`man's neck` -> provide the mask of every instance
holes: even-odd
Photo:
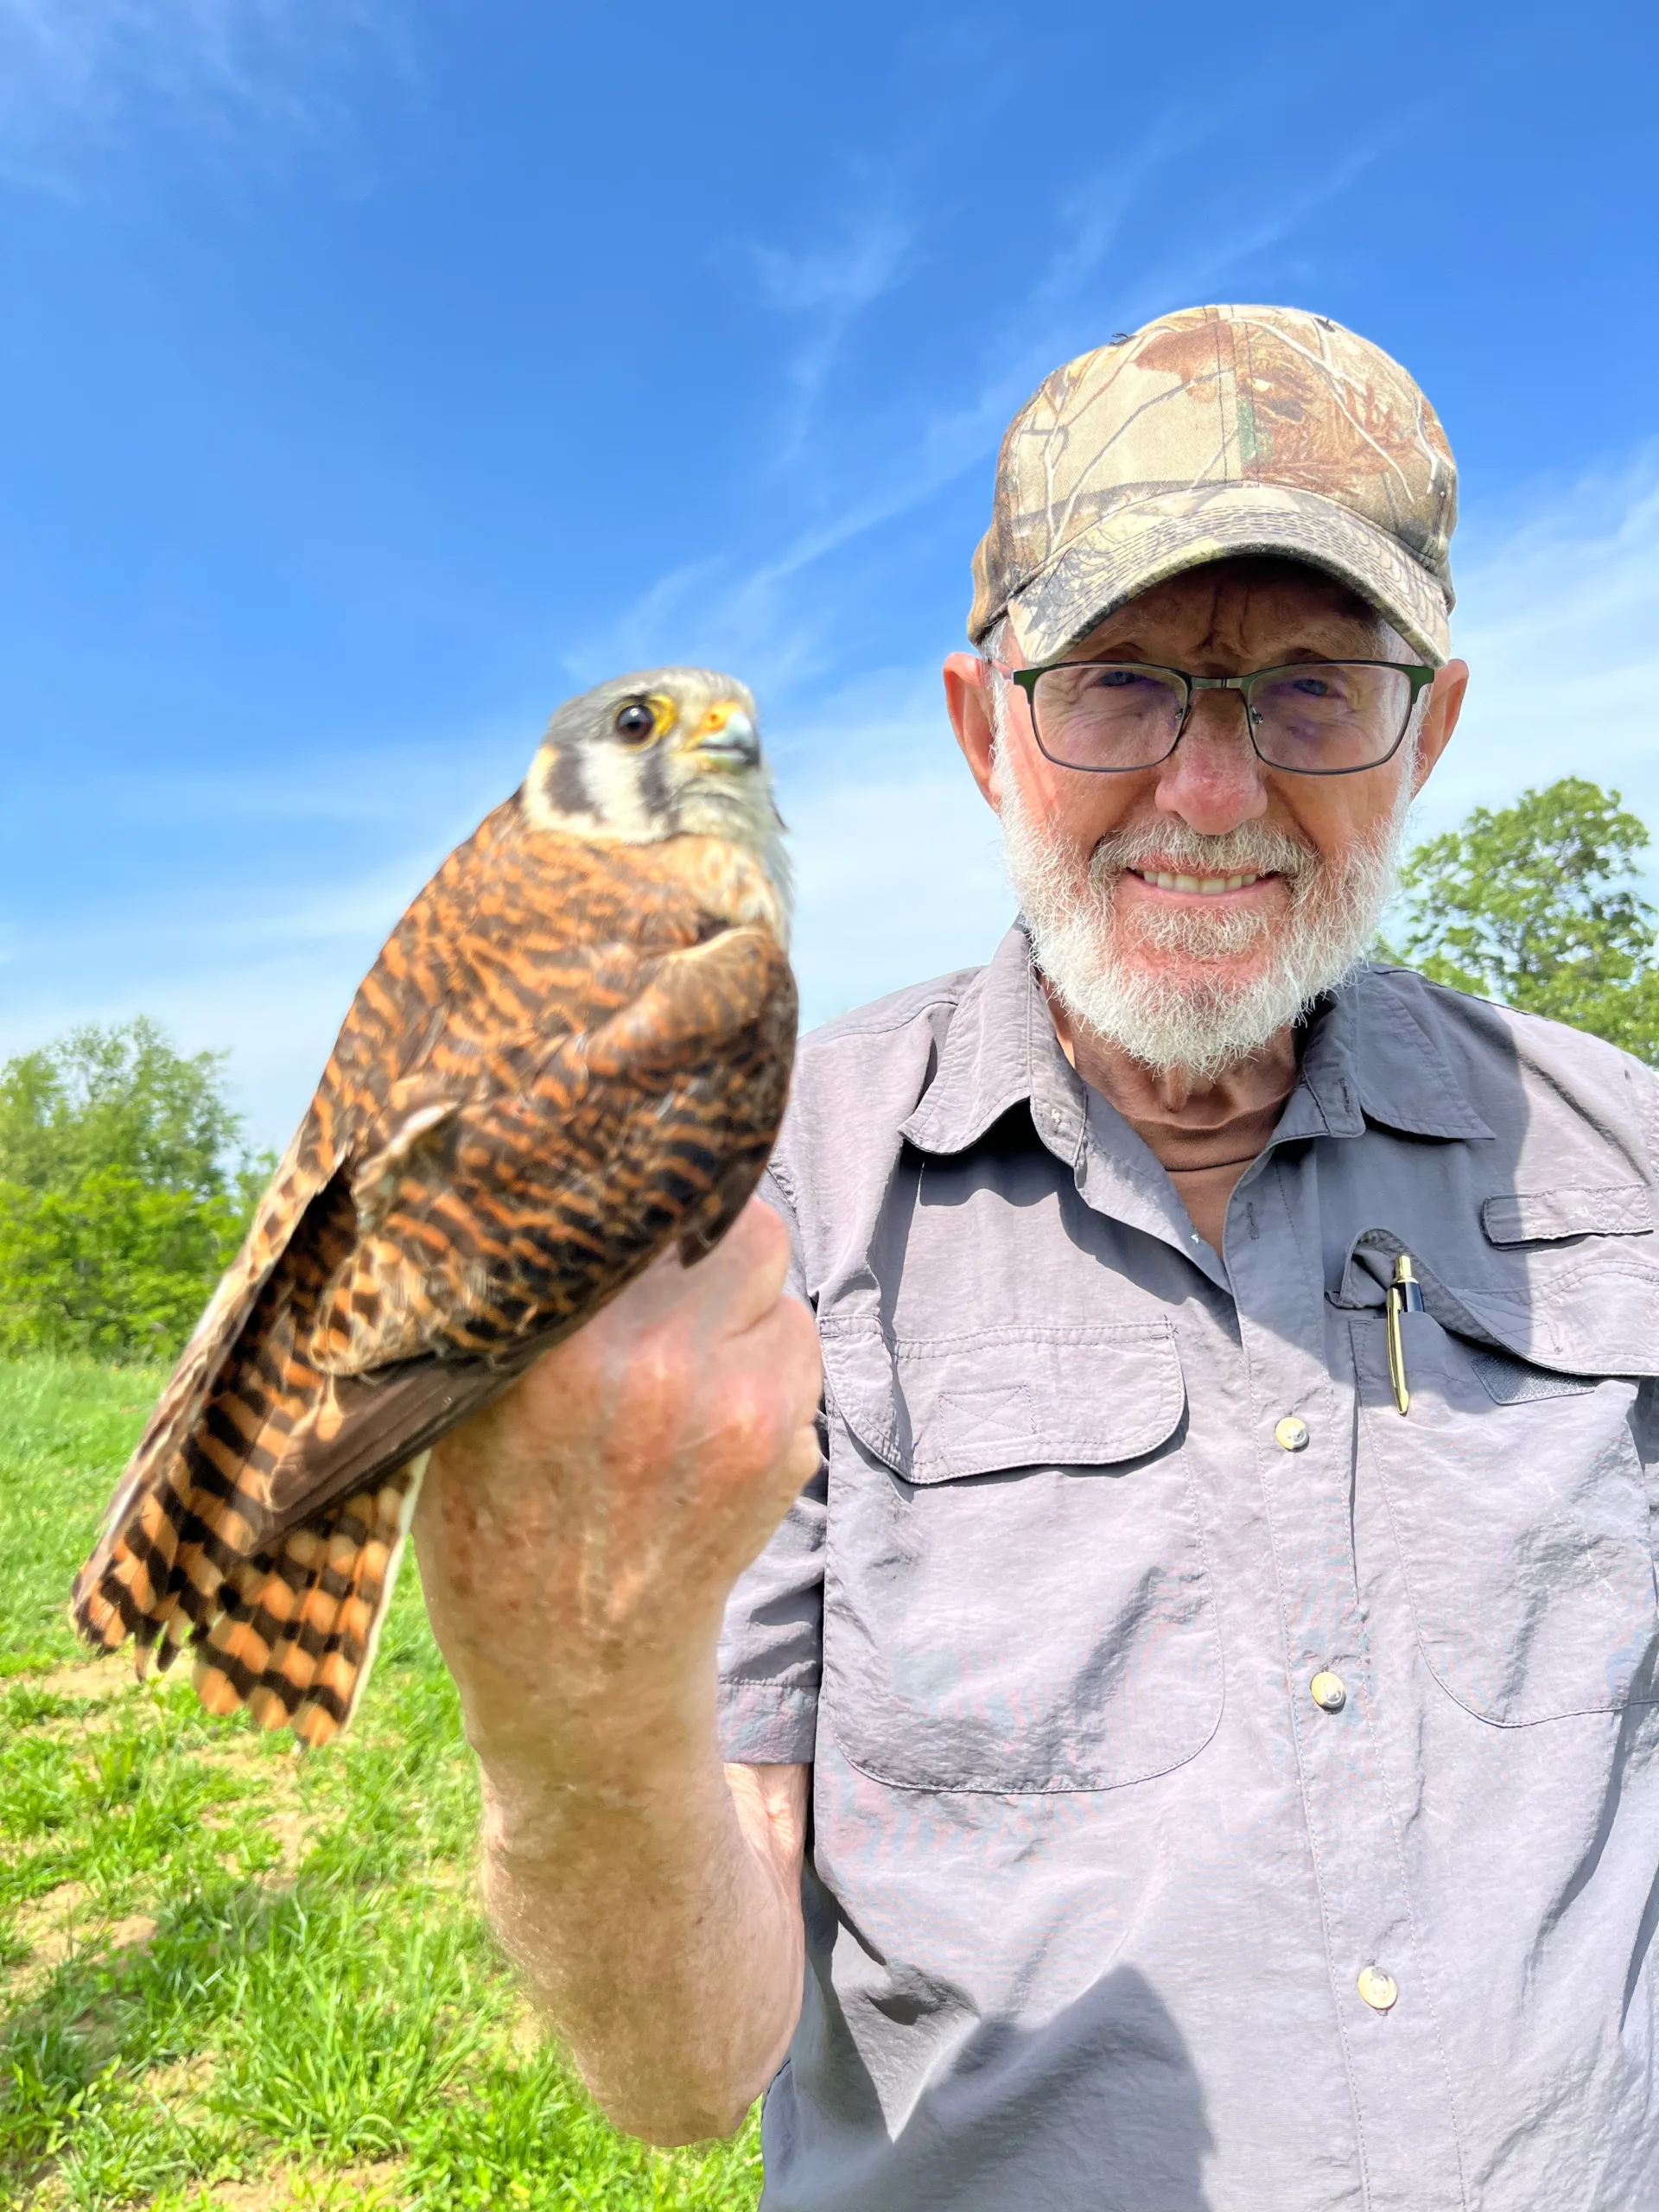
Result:
[[[1233,1191],[1247,1166],[1268,1141],[1283,1103],[1295,1085],[1299,1071],[1296,1032],[1287,1024],[1258,1052],[1215,1077],[1197,1082],[1188,1071],[1151,1069],[1096,1033],[1071,1022],[1063,1007],[1051,996],[1050,1008],[1062,1047],[1077,1072],[1116,1109],[1165,1167],[1197,1230],[1219,1255],[1223,1250],[1228,1209]]]
[[[1294,1086],[1298,1071],[1296,1032],[1287,1024],[1255,1053],[1215,1077],[1198,1081],[1187,1070],[1152,1070],[1096,1033],[1073,1023],[1065,1007],[1051,995],[1048,1004],[1062,1049],[1077,1073],[1132,1122],[1166,1122],[1200,1128],[1215,1126],[1282,1102]]]

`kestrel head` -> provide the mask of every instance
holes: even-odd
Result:
[[[684,833],[722,837],[753,848],[770,870],[780,861],[781,823],[761,750],[753,699],[746,686],[728,676],[698,668],[668,668],[621,676],[563,704],[553,715],[523,789],[526,811],[536,826],[575,835],[645,844]]]

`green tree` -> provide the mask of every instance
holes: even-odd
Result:
[[[94,1169],[120,1168],[156,1186],[211,1196],[226,1190],[228,1165],[238,1147],[242,1123],[224,1096],[224,1053],[177,1054],[157,1024],[143,1017],[108,1030],[89,1025],[35,1052],[15,1058],[0,1070],[0,1177],[38,1189],[62,1188]]]
[[[1653,1065],[1659,1065],[1659,969],[1655,963],[1656,911],[1641,894],[1638,861],[1651,843],[1645,824],[1623,808],[1621,796],[1580,778],[1566,778],[1541,791],[1526,791],[1510,808],[1475,808],[1460,828],[1426,841],[1409,855],[1402,871],[1404,931],[1395,957],[1438,982],[1564,1022],[1609,1039]]]
[[[237,1249],[270,1160],[245,1152],[240,1119],[225,1097],[223,1054],[179,1055],[156,1025],[143,1018],[117,1028],[85,1027],[0,1068],[0,1351],[52,1350],[120,1360],[172,1354],[185,1338],[219,1274]]]

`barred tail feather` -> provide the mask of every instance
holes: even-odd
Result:
[[[211,1619],[226,1573],[251,1550],[266,1511],[259,1498],[215,1467],[192,1436],[126,1502],[124,1518],[111,1521],[105,1537],[78,1579],[72,1603],[72,1618],[91,1643],[112,1649],[130,1636],[136,1639],[137,1669],[143,1675],[156,1658],[165,1668],[189,1623],[202,1627]]]
[[[355,1493],[312,1523],[290,1530],[280,1543],[243,1561],[226,1576],[219,1610],[197,1644],[194,1686],[207,1711],[223,1714],[245,1705],[261,1726],[289,1727],[313,1747],[327,1742],[350,1722],[367,1681],[401,1561],[428,1455],[424,1453],[383,1478],[377,1490]]]
[[[132,1636],[138,1674],[169,1667],[188,1639],[194,1649],[194,1687],[207,1711],[225,1715],[245,1706],[263,1727],[290,1726],[308,1744],[320,1746],[347,1726],[367,1681],[429,1453],[425,1452],[280,1536],[257,1544],[252,1500],[244,1492],[218,1497],[189,1483],[181,1453],[82,1575],[73,1599],[73,1618],[88,1640],[111,1649]]]

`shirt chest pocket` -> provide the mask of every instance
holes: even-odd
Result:
[[[1382,1485],[1423,1656],[1441,1688],[1474,1715],[1509,1727],[1653,1701],[1659,1630],[1647,1483],[1630,1426],[1639,1385],[1633,1379],[1556,1373],[1457,1337],[1425,1313],[1403,1316],[1403,1346],[1410,1392],[1409,1414],[1399,1414],[1389,1378],[1384,1325],[1379,1316],[1352,1325],[1365,1436]]]
[[[830,1533],[826,1563],[823,1705],[826,1721],[846,1757],[872,1777],[902,1788],[1014,1794],[1103,1789],[1151,1778],[1195,1756],[1216,1729],[1223,1700],[1218,1634],[1205,1572],[1201,1529],[1180,1444],[1186,1402],[1175,1340],[1162,1322],[1092,1329],[1012,1329],[894,1344],[874,1324],[825,1324],[822,1329],[831,1422]]]

